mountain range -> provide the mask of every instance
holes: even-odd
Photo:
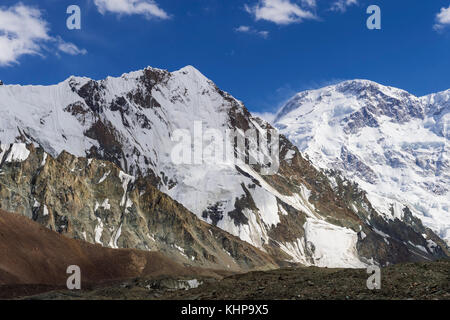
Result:
[[[448,97],[444,94],[418,99],[400,90],[383,87],[367,81],[346,82],[321,95],[320,91],[299,94],[280,111],[274,126],[252,115],[241,102],[222,90],[192,66],[173,72],[151,68],[101,80],[73,77],[53,86],[1,85],[0,93],[0,209],[23,215],[65,236],[112,248],[128,248],[160,252],[180,264],[236,271],[273,268],[296,264],[330,267],[362,268],[374,263],[381,265],[439,259],[449,255],[446,237],[448,166],[446,155]],[[433,140],[426,151],[423,144],[399,142],[406,150],[391,149],[391,154],[381,153],[391,163],[381,165],[416,174],[394,183],[385,183],[389,195],[376,193],[366,186],[384,182],[376,166],[361,159],[365,154],[357,154],[352,145],[367,151],[369,145],[352,141],[347,144],[343,137],[372,135],[361,130],[375,130],[385,123],[391,133],[406,125],[422,126]],[[175,138],[180,131],[195,139],[189,145],[212,146],[212,139],[206,132],[220,132],[223,137],[234,136],[222,142],[224,148],[247,160],[253,155],[239,148],[239,138],[260,151],[264,149],[259,138],[279,130],[277,173],[264,174],[267,163],[238,162],[216,157],[212,160],[202,148],[199,162],[194,151],[194,163],[175,163],[172,152],[178,145]],[[437,211],[433,213],[419,196],[426,197],[431,191]],[[415,207],[415,201],[421,201],[426,214]],[[377,139],[393,140],[380,132]],[[417,159],[411,160],[411,152],[417,152]],[[245,136],[249,130],[255,132],[254,136]],[[397,192],[399,184],[407,188]],[[199,126],[204,134],[198,138]],[[391,195],[405,193],[404,198]],[[327,126],[321,127],[323,116]],[[316,140],[323,144],[308,144]]]

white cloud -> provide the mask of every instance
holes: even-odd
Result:
[[[75,44],[69,42],[65,42],[62,38],[58,37],[57,40],[57,46],[58,50],[67,54],[72,55],[83,55],[87,54],[87,50],[78,48]]]
[[[441,10],[436,16],[436,24],[434,25],[434,29],[436,30],[440,30],[444,28],[446,26],[450,25],[450,6],[447,8],[441,8]]]
[[[358,0],[337,0],[332,4],[331,9],[333,11],[345,12],[349,6],[356,5],[358,4]]]
[[[269,36],[269,32],[267,31],[260,31],[248,26],[238,26],[240,27],[234,29],[236,30],[234,31],[242,33],[255,34],[264,38],[266,38]]]
[[[0,65],[9,65],[13,63],[17,63],[17,59],[23,55],[34,55],[41,54],[41,43],[52,40],[48,33],[48,26],[46,21],[42,19],[41,12],[37,9],[20,4],[7,8],[0,8]]]
[[[235,29],[237,32],[245,32],[243,33],[248,32],[250,31],[250,27],[246,26],[241,26]]]
[[[271,124],[272,124],[275,119],[276,115],[276,113],[266,112],[251,112],[253,116],[258,117],[266,121]]]
[[[154,0],[93,0],[98,9],[101,14],[108,12],[114,13],[122,15],[143,15],[147,18],[151,18],[168,19],[169,15],[162,9],[160,8]]]
[[[298,5],[290,0],[260,0],[256,5],[252,6],[245,5],[246,11],[253,15],[256,20],[263,20],[270,21],[277,24],[282,25],[301,22],[307,19],[314,19],[317,17],[313,13],[307,10],[302,8]],[[315,4],[315,1],[307,0],[302,0],[303,3]]]
[[[302,5],[312,8],[315,8],[317,6],[316,1],[317,0],[302,0]]]
[[[52,46],[56,45],[57,50],[70,54],[85,54],[87,50],[79,49],[73,44],[64,42],[60,37],[52,37],[49,33],[49,27],[47,21],[43,19],[42,12],[38,9],[20,3],[8,8],[4,8],[0,7],[0,66],[8,66],[12,64],[18,63],[18,59],[22,56],[27,55],[39,55],[44,56],[43,51],[49,50],[48,45]]]

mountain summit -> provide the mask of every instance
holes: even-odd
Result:
[[[316,90],[301,92],[294,96],[279,112],[274,125],[285,135],[320,168],[338,170],[349,179],[356,182],[367,192],[367,196],[376,209],[388,219],[402,219],[405,205],[428,226],[449,242],[450,238],[450,161],[449,156],[450,90],[423,97],[417,97],[403,90],[385,86],[366,80],[351,80]]]

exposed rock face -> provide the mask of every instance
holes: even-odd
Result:
[[[439,258],[445,255],[438,238],[429,232],[436,246],[419,253],[417,248],[428,241],[405,221],[399,221],[399,228],[411,237],[397,238],[389,227],[393,222],[380,223],[380,231],[393,239],[385,250],[377,249],[387,245],[384,237],[377,234],[367,217],[378,214],[364,195],[356,199],[345,197],[335,187],[335,181],[316,168],[285,137],[280,136],[279,172],[274,175],[262,175],[268,163],[247,164],[224,160],[176,164],[170,155],[177,144],[175,130],[184,130],[193,137],[198,130],[216,129],[225,137],[229,137],[227,130],[233,129],[241,137],[243,131],[253,129],[259,138],[272,129],[269,124],[251,115],[242,103],[220,89],[193,67],[187,67],[173,73],[151,68],[100,81],[73,77],[53,87],[6,87],[0,90],[0,120],[3,130],[0,135],[5,157],[10,157],[12,147],[4,144],[21,141],[39,146],[70,171],[55,171],[44,192],[39,176],[30,181],[27,191],[41,203],[58,195],[58,199],[47,206],[49,221],[42,207],[35,218],[55,230],[83,239],[85,230],[87,240],[110,246],[153,249],[150,237],[154,237],[161,251],[187,255],[185,259],[205,264],[216,263],[228,266],[226,250],[243,265],[260,266],[273,258],[279,264],[290,262],[332,267],[363,267],[372,260],[381,264]],[[257,250],[252,261],[247,261],[241,253],[253,247],[247,246],[235,254],[224,239],[212,241],[217,229],[194,236],[180,227],[184,225],[173,217],[173,206],[165,207],[162,215],[152,215],[154,202],[159,203],[162,196],[151,185],[175,200],[201,219],[268,253],[272,258],[263,257]],[[10,190],[3,187],[2,208],[33,217],[32,203],[19,206],[19,195],[12,202]],[[4,160],[1,168],[7,173],[3,179],[13,180],[20,175],[21,166]],[[187,246],[194,242],[191,238],[214,242],[204,252],[201,248],[189,250]],[[226,147],[247,159],[255,156],[236,147],[234,139],[223,143]],[[71,190],[78,194],[72,205],[77,207],[77,214],[65,204],[72,196],[65,190]],[[258,139],[248,136],[245,143],[263,149]],[[118,167],[102,169],[100,159],[107,160]],[[30,178],[38,173],[39,157],[33,170],[25,175]],[[212,144],[206,133],[200,140],[206,146]],[[83,223],[76,221],[81,212],[85,218]],[[358,236],[361,231],[373,237]],[[72,175],[68,182],[64,182],[66,175]],[[88,186],[80,184],[88,178]],[[84,157],[98,159],[91,162]],[[361,167],[355,159],[354,167]],[[177,253],[176,246],[184,249]]]
[[[143,250],[158,251],[175,261],[189,265],[234,270],[243,270],[276,267],[275,263],[268,255],[218,228],[201,221],[181,205],[156,189],[143,178],[136,179],[126,174],[110,162],[92,159],[79,158],[64,152],[56,160],[40,149],[36,149],[30,144],[27,157],[18,158],[11,162],[5,161],[0,167],[0,207],[23,214],[29,218],[63,235],[112,248],[134,248]],[[25,146],[21,145],[21,151],[26,151]]]
[[[293,97],[278,113],[275,125],[285,135],[320,168],[338,170],[350,180],[357,182],[367,193],[368,198],[375,209],[387,219],[403,219],[405,206],[428,227],[449,243],[450,239],[450,158],[448,126],[450,122],[450,90],[420,98],[402,90],[385,86],[366,80],[353,80],[320,89],[302,92]]]

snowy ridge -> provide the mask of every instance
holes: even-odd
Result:
[[[401,218],[405,205],[429,227],[449,243],[450,239],[450,178],[449,139],[448,126],[450,122],[450,90],[420,98],[399,89],[383,86],[367,80],[353,80],[320,89],[298,93],[279,111],[274,125],[303,151],[320,168],[340,170],[348,178],[355,181],[367,192],[372,205],[388,219]]]

